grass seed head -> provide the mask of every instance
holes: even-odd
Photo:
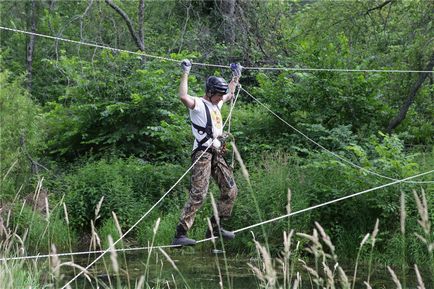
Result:
[[[405,193],[403,192],[401,192],[400,203],[400,224],[401,232],[404,236],[405,232],[405,228],[406,212],[405,195]]]
[[[112,236],[110,235],[108,235],[109,247],[110,257],[112,264],[113,269],[116,274],[120,273],[119,272],[119,265],[117,259],[117,252],[116,252]]]
[[[387,266],[387,268],[392,277],[392,279],[396,286],[396,289],[402,289],[402,287],[401,283],[398,278],[394,271],[393,270],[390,266]]]
[[[371,237],[372,243],[372,247],[374,246],[376,241],[376,237],[379,231],[379,220],[377,217],[376,221]]]
[[[414,267],[417,279],[418,284],[417,289],[425,289],[425,285],[422,278],[417,265],[415,263]]]

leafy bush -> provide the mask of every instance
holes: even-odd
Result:
[[[65,195],[65,202],[71,215],[70,219],[74,227],[84,229],[90,229],[90,221],[96,219],[95,212],[97,206],[101,199],[104,198],[96,225],[97,227],[106,221],[112,218],[111,211],[115,212],[122,227],[129,227],[153,205],[175,182],[181,176],[184,169],[177,165],[168,164],[152,165],[136,159],[131,158],[125,160],[119,159],[90,161],[61,177],[51,184],[52,191],[56,191],[59,196]],[[187,180],[179,184],[158,209],[163,210],[168,207],[172,199],[177,197],[176,191],[181,191],[185,188]]]
[[[101,245],[103,249],[109,248],[110,244],[107,237],[111,236],[113,240],[113,242],[116,242],[121,236],[115,222],[112,217],[109,219],[105,220],[101,227],[97,230],[98,235],[101,241]],[[122,248],[124,247],[123,243],[123,239],[114,246],[117,248]]]
[[[249,191],[249,186],[241,174],[237,172],[237,183],[240,190],[234,211],[234,215],[230,222],[231,228],[235,229],[286,214],[287,190],[291,188],[292,196],[291,206],[292,212],[381,185],[391,181],[371,174],[343,163],[327,153],[304,150],[307,158],[285,153],[265,153],[247,161],[253,192]],[[294,216],[287,220],[281,220],[271,225],[264,225],[265,233],[259,228],[253,229],[257,238],[261,238],[263,233],[267,234],[270,247],[278,246],[281,237],[280,232],[289,226],[303,232],[312,225],[314,221],[321,221],[330,231],[343,255],[351,256],[366,231],[371,231],[377,218],[382,220],[383,233],[391,236],[400,230],[395,220],[399,217],[399,190],[410,191],[418,185],[407,183],[398,186],[392,186],[354,198],[304,213],[303,216]],[[322,136],[337,149],[335,153],[363,167],[389,177],[400,179],[417,173],[418,167],[411,156],[405,154],[403,143],[396,135],[388,136],[380,133],[380,137],[372,136],[367,144],[359,145],[352,143],[355,139],[348,130],[342,129],[342,139],[337,133],[329,134],[325,129]],[[239,236],[230,247],[249,251],[248,246],[254,247],[248,234]],[[416,220],[417,213],[412,210],[409,214],[409,222]],[[297,148],[296,152],[300,152],[301,148]]]
[[[64,252],[71,249],[70,246],[71,242],[76,243],[76,233],[68,226],[63,214],[63,210],[56,206],[54,210],[44,217],[39,211],[35,210],[27,205],[22,206],[16,206],[13,213],[13,222],[12,226],[17,228],[18,235],[26,235],[25,241],[26,247],[33,254],[42,252],[47,253],[51,251],[51,245],[54,244],[59,252]]]
[[[20,186],[26,185],[32,173],[31,168],[31,163],[28,157],[29,156],[36,160],[39,152],[44,146],[44,133],[43,128],[44,120],[40,113],[40,109],[38,105],[34,103],[30,96],[22,86],[24,79],[23,77],[13,78],[8,71],[0,71],[0,112],[1,133],[0,142],[0,169],[1,185],[0,202],[11,201],[17,192]],[[25,189],[24,193],[28,192]]]
[[[403,183],[398,186],[392,186],[316,210],[312,214],[312,220],[319,220],[331,230],[333,235],[338,236],[337,244],[347,248],[354,248],[354,241],[362,237],[363,233],[371,229],[377,218],[382,219],[383,234],[395,234],[398,230],[396,220],[399,215],[399,190],[410,191],[418,186],[407,183]],[[302,168],[307,182],[304,192],[309,196],[311,206],[317,204],[342,197],[346,195],[372,188],[391,181],[341,163],[326,153],[313,153],[308,161]],[[403,144],[396,135],[391,136],[381,135],[382,139],[372,136],[369,143],[363,147],[355,144],[348,146],[339,154],[357,164],[370,170],[392,178],[401,179],[417,173],[418,165],[413,161],[412,157],[405,154],[403,150]],[[345,240],[338,238],[343,232],[348,232],[344,235],[355,237]],[[416,218],[414,212],[409,218]]]
[[[185,108],[179,100],[178,93],[179,81],[178,66],[175,71],[172,63],[162,63],[158,61],[150,61],[143,65],[139,59],[124,52],[116,55],[103,50],[98,61],[92,62],[87,62],[74,57],[69,58],[63,57],[59,63],[69,79],[71,84],[60,98],[47,104],[48,111],[47,116],[50,126],[49,152],[54,155],[70,158],[90,152],[101,155],[114,152],[118,155],[128,156],[133,155],[151,160],[158,159],[169,160],[178,159],[181,152],[186,151],[186,135],[189,131],[186,117]],[[196,79],[191,77],[190,88],[199,88]],[[175,131],[179,131],[174,135],[170,134]]]

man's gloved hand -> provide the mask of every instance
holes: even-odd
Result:
[[[183,59],[181,63],[181,67],[183,72],[188,74],[190,72],[192,65],[190,60],[187,59]]]
[[[233,76],[238,78],[241,77],[242,65],[241,67],[240,63],[231,63],[230,65],[231,71],[232,69]]]

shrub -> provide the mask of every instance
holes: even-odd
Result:
[[[50,139],[48,143],[49,151],[55,158],[73,159],[78,155],[84,155],[91,152],[100,156],[112,153],[125,156],[132,155],[150,160],[161,160],[172,161],[180,156],[177,152],[184,151],[187,140],[188,127],[185,108],[179,100],[178,93],[178,74],[174,73],[173,64],[151,60],[144,65],[136,57],[125,53],[115,54],[108,51],[102,51],[98,61],[88,62],[75,57],[62,57],[60,62],[52,63],[61,67],[70,83],[64,94],[58,100],[47,103],[47,120],[50,125],[49,131]],[[190,88],[199,88],[197,81],[193,76],[190,81]],[[183,117],[178,117],[178,112],[182,112]],[[165,151],[170,151],[175,153],[161,153]],[[176,131],[175,135],[169,134]]]
[[[70,238],[74,244],[75,243],[76,237],[75,231],[71,230],[64,219],[63,210],[57,207],[46,216],[27,205],[16,206],[13,212],[13,222],[12,226],[17,228],[19,235],[26,236],[24,241],[28,250],[33,253],[47,253],[51,251],[51,245],[54,244],[59,252],[64,252],[70,249]]]
[[[0,71],[0,120],[1,126],[0,149],[0,178],[2,179],[0,187],[0,202],[10,202],[17,192],[20,186],[28,184],[28,181],[32,173],[29,158],[37,159],[37,155],[43,147],[44,133],[42,129],[44,121],[41,115],[39,106],[35,104],[28,93],[22,86],[25,77],[12,78],[8,71]],[[38,169],[34,165],[32,169]],[[28,191],[24,189],[24,194]],[[9,177],[5,178],[6,174]]]
[[[73,227],[90,230],[90,221],[96,219],[95,210],[100,200],[104,197],[96,224],[97,228],[106,221],[112,218],[111,211],[115,212],[122,228],[129,227],[149,209],[175,182],[182,174],[184,168],[178,165],[168,164],[151,165],[134,158],[124,159],[104,159],[97,161],[90,161],[72,170],[52,183],[52,191],[56,191],[59,196],[65,195],[65,202],[71,215],[71,222]],[[165,210],[170,207],[170,200],[178,197],[177,192],[183,191],[189,180],[185,179],[173,191],[156,210]]]
[[[105,220],[101,227],[98,230],[98,235],[101,241],[102,247],[104,249],[109,248],[110,245],[108,240],[108,236],[112,236],[113,242],[116,242],[121,236],[113,218],[112,218]],[[114,246],[117,248],[123,248],[123,240],[121,240]]]

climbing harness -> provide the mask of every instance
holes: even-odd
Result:
[[[199,134],[200,135],[204,135],[202,139],[201,140],[195,139],[197,143],[197,148],[193,151],[192,155],[193,155],[198,151],[203,150],[207,150],[210,146],[207,147],[203,145],[208,141],[208,140],[213,139],[213,129],[210,111],[207,104],[201,99],[202,102],[205,108],[206,118],[206,123],[205,127],[200,126],[191,121],[191,124],[194,129],[196,129]]]

